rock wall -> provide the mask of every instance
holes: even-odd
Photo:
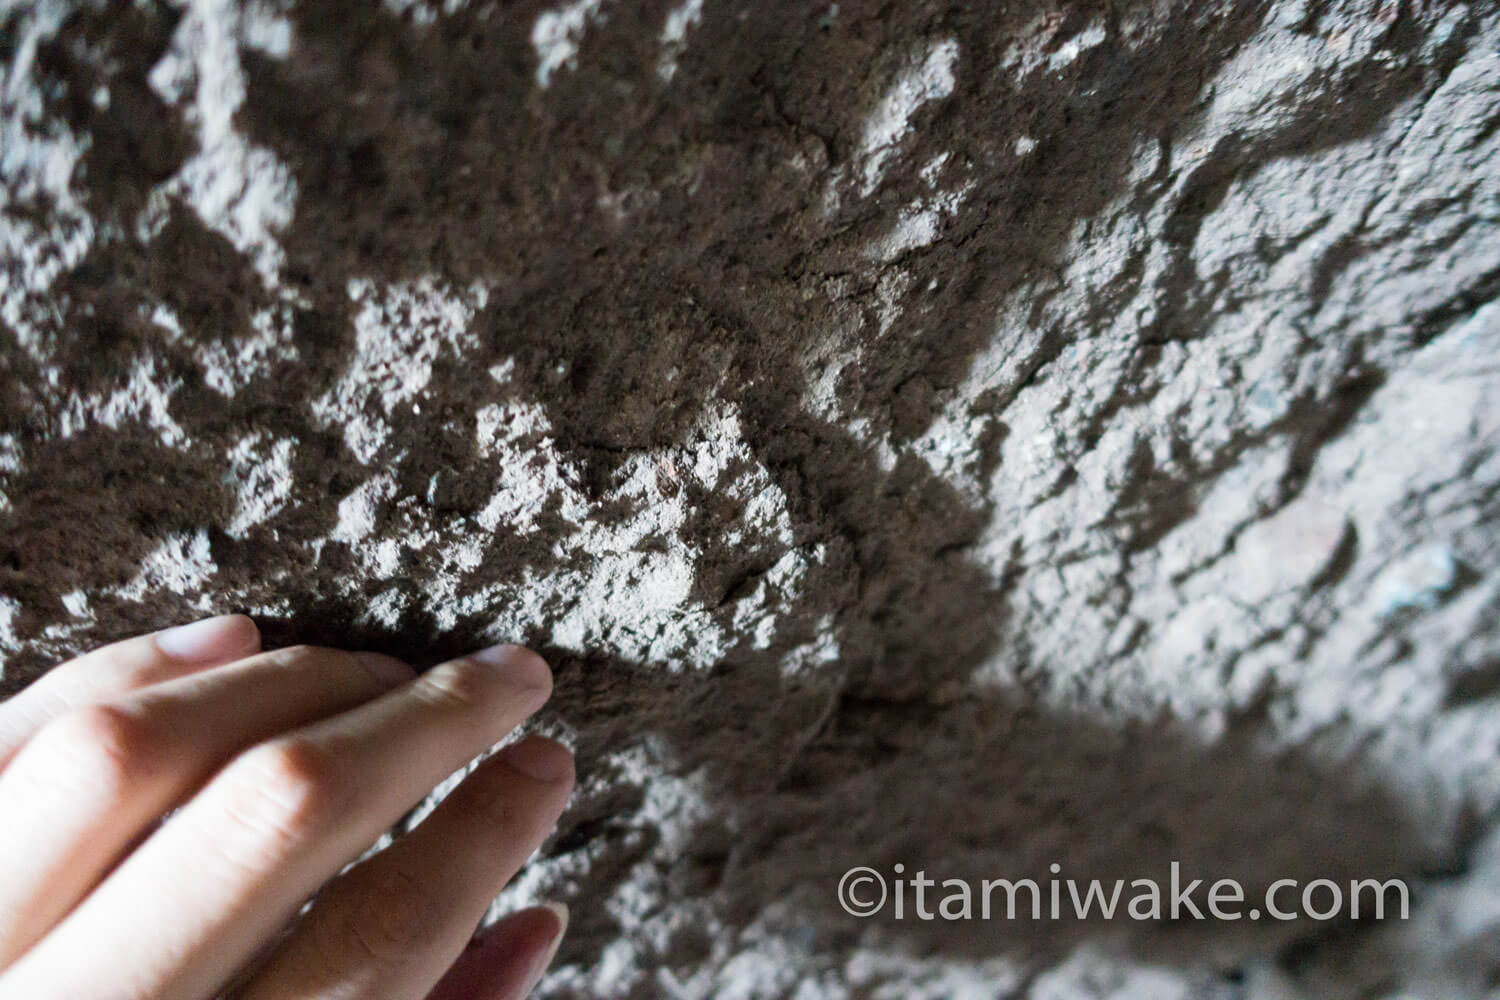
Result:
[[[221,609],[254,614],[270,640],[377,647],[424,663],[492,639],[529,641],[555,664],[558,691],[543,727],[577,743],[581,787],[554,840],[503,904],[541,896],[572,902],[576,918],[544,996],[786,998],[1464,997],[1490,995],[1500,962],[1500,10],[1455,0],[1082,0],[961,4],[575,0],[566,6],[453,0],[7,2],[0,6],[0,640],[6,692],[90,644]],[[836,906],[837,878],[851,864],[988,878],[1159,876],[1171,860],[1212,878],[1410,877],[1414,912],[1407,923],[860,922]]]

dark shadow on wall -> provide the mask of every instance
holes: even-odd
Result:
[[[1167,862],[1260,886],[1272,878],[1374,876],[1451,862],[1435,856],[1402,806],[1357,774],[1257,750],[1253,717],[1217,746],[1200,746],[1167,721],[1121,730],[1039,707],[1023,689],[976,694],[970,675],[992,657],[1025,664],[1026,640],[1008,622],[1006,573],[972,563],[969,551],[989,514],[913,458],[887,468],[870,447],[807,408],[808,371],[832,353],[866,358],[836,381],[841,422],[863,419],[902,442],[926,431],[989,338],[1008,295],[1060,273],[1071,232],[1127,190],[1125,149],[1141,137],[1165,139],[1264,15],[1265,3],[1172,5],[1157,40],[1143,47],[1120,37],[1121,4],[1064,4],[1047,23],[1055,47],[1098,17],[1111,34],[1064,71],[1010,80],[1003,52],[1015,36],[1039,30],[1027,10],[843,4],[832,22],[799,4],[759,5],[751,18],[709,3],[669,87],[656,85],[654,34],[666,4],[619,11],[584,35],[576,63],[538,92],[529,32],[540,7],[477,5],[416,31],[372,3],[307,2],[295,11],[297,52],[285,63],[247,52],[250,94],[239,124],[291,165],[299,188],[297,218],[283,238],[287,278],[300,292],[288,357],[229,401],[192,391],[174,400],[172,416],[212,455],[252,428],[296,441],[297,502],[241,540],[226,536],[228,489],[148,446],[154,432],[133,425],[103,436],[110,447],[29,439],[28,468],[59,461],[130,476],[138,461],[168,470],[169,497],[199,520],[130,521],[152,511],[149,488],[113,494],[120,509],[98,507],[108,483],[21,483],[2,527],[28,529],[50,516],[93,518],[115,576],[139,562],[146,540],[214,517],[215,586],[260,595],[293,610],[263,619],[269,643],[308,641],[388,650],[427,664],[472,647],[493,618],[480,612],[443,631],[414,593],[435,570],[416,552],[397,580],[357,580],[349,544],[327,541],[341,498],[378,471],[393,475],[397,503],[476,512],[497,470],[474,450],[474,410],[511,395],[541,404],[595,497],[608,493],[627,454],[679,445],[711,403],[734,406],[751,449],[789,500],[796,550],[821,552],[769,649],[744,642],[707,674],[547,650],[558,670],[553,713],[578,728],[580,768],[649,735],[670,768],[709,776],[709,809],[670,884],[681,899],[712,896],[741,923],[778,899],[795,899],[818,946],[844,948],[864,929],[833,906],[838,876],[853,864],[923,866],[949,876],[1046,878],[1054,860],[1074,878],[1159,875]],[[477,322],[479,349],[436,362],[423,405],[391,414],[392,437],[372,469],[309,415],[308,404],[358,364],[346,289],[351,278],[416,279],[435,273],[456,286],[480,279],[495,289]],[[192,342],[235,341],[270,298],[233,248],[178,211],[157,245],[121,250],[66,280],[78,300],[123,316],[155,296],[175,302]],[[931,189],[913,152],[895,148],[871,197],[858,196],[863,118],[897,76],[945,36],[960,40],[953,95],[916,109],[920,146],[951,154],[933,175],[940,186],[976,182],[935,243],[873,268],[865,248]],[[596,905],[653,847],[628,788],[576,802],[549,851],[590,851],[590,878],[562,889],[578,907],[561,961],[590,964],[621,929]],[[745,585],[788,549],[764,540],[733,548],[720,541],[742,514],[701,497],[684,535],[708,554],[694,597],[728,623]],[[884,923],[887,940],[922,953],[1056,955],[1100,927],[1070,924],[940,925]],[[1181,957],[1228,939],[1235,954],[1285,941],[1285,927],[1141,927],[1135,944],[1147,955]],[[76,540],[61,538],[1,572],[51,615],[64,591],[101,578],[75,573]],[[1236,172],[1289,149],[1235,148],[1185,194],[1169,237],[1188,241]],[[555,567],[553,540],[500,533],[463,590]],[[148,607],[101,603],[100,633],[175,616],[171,595]],[[840,658],[786,677],[781,658],[828,627]],[[1183,336],[1197,323],[1195,275],[1183,271],[1166,297]],[[393,586],[410,598],[396,626],[359,624],[371,598]],[[689,970],[708,950],[689,928],[654,958]],[[1090,330],[1057,328],[1022,368],[1029,376]],[[1371,77],[1372,109],[1395,107],[1416,80]],[[1097,305],[1102,317],[1139,290],[1128,268]],[[498,388],[487,367],[513,358],[513,385]],[[1027,159],[1010,154],[1021,135],[1038,142]],[[1002,424],[983,442],[993,471]],[[235,305],[214,302],[216,287],[236,288]],[[990,401],[999,415],[1019,385]]]
[[[837,956],[856,946],[936,958],[978,959],[1005,956],[1043,969],[1086,939],[1105,939],[1150,962],[1178,965],[1194,976],[1237,976],[1246,961],[1280,955],[1289,966],[1331,938],[1372,927],[1373,923],[1181,920],[1127,921],[1028,919],[1023,893],[1020,919],[958,922],[916,920],[913,891],[906,890],[906,919],[894,920],[890,903],[876,920],[857,920],[838,906],[840,876],[863,865],[893,878],[897,863],[935,878],[1034,880],[1045,889],[1051,879],[1154,879],[1167,888],[1171,862],[1179,862],[1186,881],[1205,879],[1194,899],[1204,908],[1207,886],[1218,878],[1235,878],[1247,892],[1243,912],[1258,904],[1272,881],[1409,876],[1451,871],[1457,860],[1430,846],[1420,819],[1379,787],[1378,779],[1300,756],[1257,749],[1250,729],[1209,747],[1164,722],[1117,727],[1080,715],[1050,712],[1005,693],[967,696],[956,706],[842,696],[822,727],[784,769],[749,731],[712,739],[689,721],[665,761],[701,760],[706,742],[726,748],[709,767],[709,816],[685,838],[692,846],[667,869],[650,858],[657,831],[634,817],[631,792],[615,784],[608,801],[578,803],[546,853],[555,858],[582,851],[603,878],[557,884],[547,890],[577,906],[560,962],[591,968],[623,930],[597,902],[639,863],[670,885],[663,906],[710,899],[731,928],[762,918],[762,930],[784,936],[813,955]],[[747,671],[665,691],[682,706],[699,701],[752,705],[769,694],[786,699],[786,681]],[[687,977],[713,950],[712,929],[682,922],[662,945],[639,941],[645,963]],[[640,705],[662,696],[651,688],[655,671],[565,661],[559,678],[574,691],[596,690],[580,673],[625,675]],[[582,739],[580,760],[618,748],[625,734],[601,725],[602,740]],[[574,722],[588,713],[564,691],[558,711]],[[928,908],[935,911],[944,890],[929,890]]]

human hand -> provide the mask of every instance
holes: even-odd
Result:
[[[545,969],[565,928],[566,910],[537,907],[509,915],[472,944],[468,938],[495,896],[552,829],[573,787],[573,759],[566,747],[541,737],[527,737],[488,758],[409,834],[339,874],[434,786],[503,737],[548,700],[553,679],[544,661],[525,649],[501,645],[437,666],[420,677],[393,657],[303,646],[263,653],[255,624],[243,616],[223,616],[110,645],[57,667],[0,708],[0,1000],[285,1000],[289,998],[511,1000],[525,996]]]

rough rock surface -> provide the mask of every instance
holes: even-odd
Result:
[[[418,0],[7,2],[0,6],[0,651],[9,692],[72,651],[217,609],[253,613],[273,641],[366,645],[429,661],[487,640],[527,640],[550,654],[559,680],[547,726],[577,743],[581,788],[555,839],[510,896],[568,899],[577,916],[544,996],[786,998],[1456,997],[1489,995],[1500,969],[1500,21],[1495,5],[1441,0],[1077,0],[960,4]],[[1262,888],[1273,879],[1407,874],[1416,894],[1408,923],[858,922],[835,905],[837,876],[853,863],[978,877],[1159,875],[1169,861]]]

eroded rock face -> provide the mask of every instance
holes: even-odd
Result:
[[[193,4],[8,3],[0,17],[4,118],[0,173],[0,639],[6,691],[88,645],[219,609],[251,612],[271,639],[375,647],[427,662],[492,639],[525,640],[548,653],[559,679],[548,727],[577,742],[581,788],[555,839],[501,906],[539,895],[573,902],[576,921],[543,995],[619,997],[1370,997],[1484,995],[1500,964],[1500,700],[1500,15],[1487,3],[1350,0],[995,4],[537,3],[205,2]],[[1170,861],[1262,890],[1272,879],[1410,875],[1414,919],[1386,925],[859,922],[838,909],[833,889],[851,864],[987,878],[1160,876]]]

